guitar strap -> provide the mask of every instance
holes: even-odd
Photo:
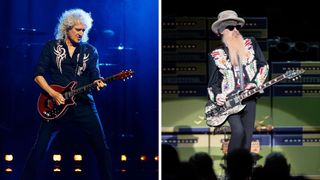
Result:
[[[240,80],[240,89],[243,90],[244,90],[244,86],[243,71],[243,67],[241,63],[239,55],[237,55],[238,63],[239,67],[239,71],[240,77],[239,76]]]
[[[81,42],[79,46],[80,50],[79,55],[77,57],[77,64],[75,72],[75,77],[77,74],[80,66],[81,68],[83,65],[83,60],[85,49],[85,44],[84,46]]]
[[[83,66],[83,62],[84,52],[85,47],[81,42],[80,47],[80,56],[77,64],[78,64],[79,67],[82,67]]]

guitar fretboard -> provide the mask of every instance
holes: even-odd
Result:
[[[240,96],[240,100],[246,99],[247,98],[253,95],[274,84],[285,79],[287,77],[284,75],[285,74],[281,75],[261,85],[253,89],[246,92],[247,93],[242,93]]]
[[[67,99],[69,99],[69,98],[78,94],[81,93],[88,91],[96,87],[97,85],[95,83],[91,83],[91,84],[86,85],[76,89],[69,91],[70,92],[66,92],[62,95]],[[111,81],[116,79],[118,76],[116,75],[115,75],[102,79],[103,82],[107,83]]]

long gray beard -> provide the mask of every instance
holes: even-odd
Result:
[[[238,65],[238,57],[242,60],[247,58],[247,51],[244,44],[244,40],[243,36],[239,33],[235,34],[232,37],[228,38],[223,37],[223,42],[225,43],[228,48],[229,52],[229,54],[231,61],[232,65]]]

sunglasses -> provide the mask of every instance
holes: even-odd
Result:
[[[228,26],[224,29],[227,29],[231,31],[235,30],[234,29],[235,27],[238,31],[241,27],[240,25],[236,25],[236,26],[231,25],[229,26]]]

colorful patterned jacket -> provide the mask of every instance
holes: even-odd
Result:
[[[215,98],[217,94],[223,93],[228,94],[236,89],[236,81],[232,65],[228,55],[228,50],[226,46],[213,50],[209,56],[209,72],[208,93],[209,97],[212,102],[215,102]],[[245,46],[249,52],[249,58],[241,62],[245,78],[244,80],[245,84],[252,83],[256,84],[258,86],[264,83],[268,75],[269,67],[261,49],[257,42],[254,38],[244,38]]]

